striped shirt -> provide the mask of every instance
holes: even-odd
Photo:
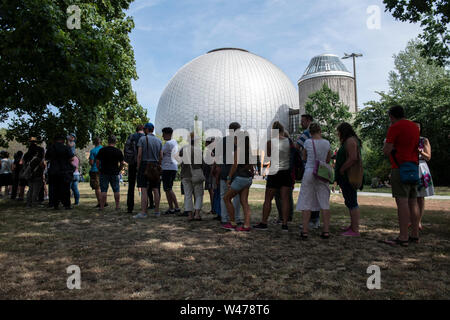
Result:
[[[305,129],[299,138],[296,142],[299,145],[302,151],[304,148],[304,144],[306,140],[311,139],[311,135],[309,131],[309,129]]]

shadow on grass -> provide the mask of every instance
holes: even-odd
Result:
[[[424,219],[423,243],[405,248],[392,247],[377,243],[378,239],[397,234],[397,219],[395,209],[362,205],[361,238],[347,238],[339,236],[340,227],[348,224],[349,218],[345,206],[332,203],[332,239],[320,240],[319,231],[312,231],[308,241],[300,241],[297,229],[301,219],[299,212],[295,214],[288,233],[282,233],[279,225],[271,224],[268,231],[242,233],[223,231],[210,215],[203,215],[204,222],[187,222],[184,217],[166,216],[136,221],[128,214],[108,209],[103,214],[94,209],[95,199],[89,195],[90,190],[83,188],[83,204],[70,211],[35,208],[26,210],[20,202],[0,201],[0,298],[7,299],[427,299],[448,298],[450,261],[449,256],[449,234],[444,232],[449,222],[449,214],[430,212]],[[380,265],[382,272],[382,289],[373,291],[366,289],[367,267],[372,264]],[[81,268],[82,289],[73,291],[66,288],[66,268],[73,263]],[[252,222],[257,223],[261,216],[262,203],[255,192],[252,203]],[[276,217],[277,211],[273,210],[270,220]]]

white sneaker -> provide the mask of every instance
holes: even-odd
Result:
[[[135,219],[142,219],[147,218],[147,214],[143,213],[139,213],[136,215],[132,217]]]

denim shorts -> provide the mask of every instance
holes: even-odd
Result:
[[[231,189],[234,191],[238,192],[242,190],[251,186],[252,182],[252,178],[250,177],[242,177],[238,176],[234,178],[231,184]]]
[[[344,181],[339,181],[339,185],[341,189],[344,198],[344,202],[346,206],[349,210],[357,209],[359,206],[357,200],[357,192],[350,184],[347,179],[341,179]]]
[[[106,193],[108,190],[109,183],[114,193],[116,193],[120,191],[119,180],[119,175],[114,175],[100,174],[100,188],[102,193]]]

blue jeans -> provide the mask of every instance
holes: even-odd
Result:
[[[226,223],[229,222],[229,216],[223,198],[228,190],[227,183],[227,181],[221,179],[220,182],[220,188],[221,210],[221,219],[222,223]],[[235,219],[236,223],[242,222],[240,215],[240,197],[238,193],[233,199],[233,204],[235,211]]]
[[[77,204],[79,203],[80,195],[78,187],[79,180],[79,175],[75,175],[74,173],[74,178],[72,182],[71,183],[70,187],[73,192],[74,197],[75,201],[75,204]]]

